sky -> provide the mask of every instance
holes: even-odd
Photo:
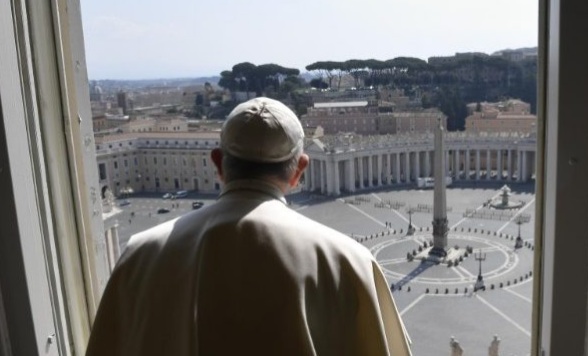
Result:
[[[256,65],[272,63],[304,72],[306,66],[318,61],[345,61],[351,59],[371,59],[386,60],[402,56],[426,59],[432,56],[453,55],[457,52],[482,52],[490,54],[495,51],[510,48],[533,47],[538,44],[538,0],[238,0],[81,0],[83,26],[88,72],[90,80],[107,79],[149,79],[217,76],[224,70],[230,70],[237,63],[250,62]]]

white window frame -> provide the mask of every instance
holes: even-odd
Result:
[[[0,340],[5,340],[2,351],[8,355],[83,355],[100,296],[108,277],[108,273],[92,127],[79,2],[59,0],[47,1],[23,0],[0,1],[0,96],[4,134],[0,141],[7,148],[0,168],[6,173],[2,178],[2,222],[7,233],[3,238],[0,267],[10,268],[11,274],[0,274],[3,306],[0,310]]]

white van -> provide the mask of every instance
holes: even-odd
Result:
[[[182,191],[177,191],[175,195],[178,198],[182,198],[187,196],[188,195],[188,191],[184,190],[180,190]]]

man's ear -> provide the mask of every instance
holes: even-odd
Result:
[[[224,182],[224,178],[223,174],[222,165],[223,154],[221,149],[219,148],[214,148],[211,152],[211,158],[217,170],[217,174],[218,174],[220,180]]]
[[[288,183],[291,187],[296,187],[302,175],[302,174],[308,165],[309,163],[309,157],[307,154],[303,154],[299,157],[298,161],[297,168],[294,174],[291,178]]]

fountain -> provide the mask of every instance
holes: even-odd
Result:
[[[509,200],[510,193],[511,189],[505,184],[501,189],[501,193],[498,199],[490,202],[489,204],[491,208],[504,210],[511,209],[518,209],[522,207],[524,203],[520,201],[518,202],[513,202]]]

